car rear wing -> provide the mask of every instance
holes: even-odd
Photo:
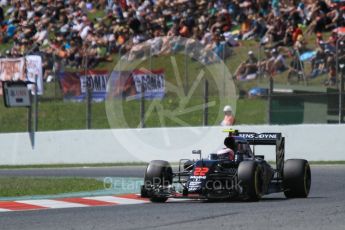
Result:
[[[278,140],[282,139],[282,134],[280,133],[262,133],[244,132],[239,132],[238,135],[246,139],[249,144],[254,145],[276,145]]]
[[[276,147],[276,168],[281,177],[283,174],[284,163],[285,153],[285,139],[282,135],[281,133],[263,133],[243,132],[237,132],[236,134],[241,137],[245,138],[250,145],[275,145]]]

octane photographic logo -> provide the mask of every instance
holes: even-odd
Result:
[[[120,57],[110,76],[107,85],[106,111],[109,124],[117,142],[127,153],[140,160],[145,162],[155,159],[174,159],[178,156],[188,156],[193,149],[202,147],[210,138],[209,126],[219,125],[224,116],[223,107],[230,104],[235,114],[237,96],[235,86],[231,74],[222,60],[231,54],[229,47],[220,42],[212,45],[203,45],[198,41],[191,39],[169,36],[171,37],[157,37],[135,45]],[[205,106],[208,110],[208,126],[200,129],[194,127],[203,125],[203,117]],[[206,80],[208,84],[208,98],[205,102],[205,90]],[[184,127],[183,131],[169,126]],[[213,51],[217,51],[220,57]],[[221,143],[215,143],[215,147]]]

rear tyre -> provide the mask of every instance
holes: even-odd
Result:
[[[299,159],[291,159],[286,161],[284,165],[283,178],[283,183],[284,193],[287,198],[304,198],[308,197],[311,185],[311,172],[309,164],[307,160]]]
[[[172,184],[173,176],[172,169],[169,163],[170,162],[159,160],[155,160],[150,162],[146,170],[144,178],[144,189],[147,187],[151,187],[149,188],[162,186],[164,187],[168,186]],[[150,199],[153,202],[164,202],[168,199],[167,197],[151,196]]]
[[[256,162],[254,161],[242,161],[239,166],[238,169],[238,181],[244,190],[243,192],[245,196],[245,200],[252,201],[256,201],[261,200],[263,183],[262,170],[261,166]]]

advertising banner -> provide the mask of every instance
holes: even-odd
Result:
[[[162,99],[165,94],[165,79],[164,70],[154,70],[150,71],[144,70],[135,70],[131,71],[123,71],[119,72],[113,71],[111,75],[111,81],[112,87],[111,87],[114,91],[111,96],[114,97],[120,97],[128,99],[140,99],[141,95],[141,90],[144,89],[144,97],[147,99]]]
[[[60,83],[63,95],[65,100],[70,100],[78,102],[85,101],[87,94],[87,86],[91,87],[92,99],[94,101],[104,101],[106,96],[106,88],[107,82],[109,78],[109,72],[105,71],[97,71],[91,70],[86,72],[74,72],[76,73],[68,72],[64,72],[59,74]]]
[[[3,81],[17,81],[22,80],[22,81],[26,80],[25,78],[24,59],[22,58],[2,58],[4,59],[0,59],[0,80]]]
[[[108,96],[125,98],[130,99],[139,99],[141,96],[141,89],[143,85],[145,99],[160,99],[164,97],[165,91],[165,83],[164,70],[154,70],[151,72],[141,70],[127,71],[114,71],[110,73],[106,71],[100,71],[91,70],[86,73],[84,72],[73,73],[69,72],[60,73],[59,78],[62,91],[65,100],[70,100],[80,102],[86,100],[87,90],[87,86],[91,87],[92,99],[94,101],[105,101],[107,94],[107,85],[110,78],[114,87],[110,87],[115,90],[111,93]]]
[[[137,98],[141,96],[141,89],[143,89],[145,98],[150,99],[160,99],[164,97],[165,91],[165,80],[164,71],[162,70],[142,71],[144,70],[134,70],[132,73],[133,78],[135,85],[135,87],[137,94],[136,96]]]
[[[80,78],[80,82],[81,94],[85,96],[83,97],[86,98],[88,86],[91,87],[92,96],[92,100],[95,101],[104,101],[106,96],[106,90],[107,84],[109,77],[109,72],[107,71],[99,71],[89,70],[91,71],[87,71],[87,73],[83,72],[79,73]]]
[[[41,56],[35,55],[28,55],[30,56],[26,56],[26,66],[27,76],[26,80],[33,82],[35,82],[35,77],[37,76],[37,90],[38,95],[42,95],[43,93],[43,81],[42,64],[42,60]],[[34,84],[29,84],[28,87],[31,91],[32,89],[32,94],[34,94]]]
[[[81,95],[80,78],[77,73],[67,72],[62,72],[64,73],[59,73],[59,79],[62,92],[63,95],[65,100],[82,101],[84,100],[85,95]]]
[[[23,81],[27,80],[25,78],[24,59],[22,58],[2,58],[4,59],[0,59],[0,89],[2,89],[2,85],[1,81],[19,81],[19,80]],[[2,90],[0,90],[0,95],[2,95]]]
[[[38,95],[43,95],[43,83],[42,64],[42,60],[40,56],[36,55],[31,55],[26,57],[26,59],[22,58],[4,58],[0,59],[0,81],[26,81],[35,82],[35,76],[37,76]],[[28,89],[32,90],[32,94],[34,94],[34,84],[28,84]],[[0,95],[2,94],[2,90],[0,90]]]

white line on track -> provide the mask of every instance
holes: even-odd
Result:
[[[112,203],[121,204],[135,204],[148,203],[149,201],[140,200],[124,198],[112,196],[99,196],[97,197],[85,197],[83,198],[94,200],[103,201]]]
[[[44,199],[40,200],[22,200],[17,202],[28,204],[44,207],[51,208],[64,208],[81,207],[87,207],[87,205],[85,205],[77,203],[73,203],[61,201],[53,200]]]

